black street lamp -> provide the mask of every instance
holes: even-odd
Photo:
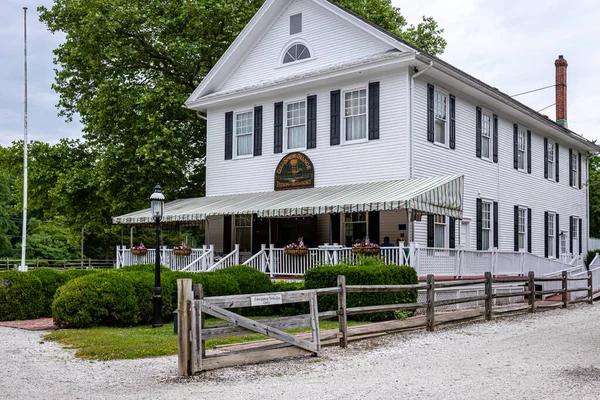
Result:
[[[151,206],[151,210],[155,223],[156,240],[155,267],[155,284],[153,300],[154,310],[152,327],[154,328],[162,326],[162,302],[161,291],[160,268],[160,235],[161,231],[160,224],[164,211],[164,206],[165,198],[162,192],[162,188],[158,185],[156,185],[154,193],[150,196]]]

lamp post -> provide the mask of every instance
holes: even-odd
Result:
[[[164,206],[165,198],[162,193],[162,189],[158,184],[150,197],[152,217],[153,217],[155,222],[156,242],[155,265],[155,284],[153,300],[154,310],[152,327],[154,328],[162,326],[162,301],[161,292],[160,269],[160,235],[161,231],[160,224],[164,211]]]

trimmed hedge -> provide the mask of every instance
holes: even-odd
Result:
[[[44,302],[42,293],[42,283],[37,276],[25,272],[13,271],[4,271],[0,273],[0,320],[23,320],[36,318],[40,315]]]
[[[72,274],[67,276],[67,273],[48,268],[39,268],[26,273],[37,277],[41,282],[41,293],[42,305],[37,316],[42,317],[52,317],[52,303],[57,289],[71,279]]]
[[[88,275],[70,281],[58,289],[52,308],[54,323],[60,327],[77,327],[82,328],[102,325],[107,326],[130,326],[140,322],[140,310],[135,286],[141,283],[128,274],[115,271],[109,271],[101,273]]]
[[[218,276],[228,275],[234,278],[237,282],[239,286],[240,294],[266,293],[273,292],[273,285],[269,277],[264,273],[250,267],[241,265],[238,265],[219,270],[214,273]]]
[[[368,262],[368,265],[350,265],[322,266],[308,270],[305,276],[305,289],[311,289],[331,287],[337,287],[337,275],[345,275],[347,285],[387,285],[414,284],[418,283],[418,277],[416,271],[409,266],[387,265],[376,262]],[[408,292],[372,293],[352,293],[347,296],[347,307],[359,307],[388,304],[413,303],[417,301],[417,291]],[[324,311],[333,311],[338,309],[337,296],[319,296],[319,310]],[[394,312],[357,315],[355,319],[366,321],[374,321],[394,318]]]

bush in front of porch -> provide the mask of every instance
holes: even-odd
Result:
[[[333,266],[327,265],[321,266],[308,270],[305,276],[305,285],[306,289],[333,287],[337,286],[337,276],[342,275],[346,276],[346,285],[387,285],[418,284],[418,277],[416,271],[410,266],[387,265],[377,258],[363,258],[359,265],[341,264]],[[359,307],[388,304],[416,303],[417,299],[417,291],[410,291],[406,292],[374,293],[352,293],[347,296],[347,307]],[[364,314],[354,315],[353,319],[364,321],[381,321],[395,318],[395,312],[381,312],[383,313]],[[337,296],[323,296],[319,298],[319,311],[333,311],[338,309]]]

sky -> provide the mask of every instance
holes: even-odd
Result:
[[[600,3],[596,0],[505,0],[501,1],[479,0],[434,0],[422,1],[392,0],[410,23],[418,23],[423,15],[434,17],[443,29],[448,45],[441,58],[468,73],[510,95],[551,85],[555,82],[554,61],[560,53],[569,61],[568,75],[568,116],[569,128],[591,140],[600,139],[600,72]],[[58,96],[51,88],[54,76],[53,51],[64,39],[63,35],[50,33],[38,19],[37,5],[52,6],[52,0],[1,0],[0,8],[0,145],[4,146],[23,138],[23,105],[24,101],[23,66],[23,7],[27,5],[28,59],[28,117],[29,139],[55,143],[62,138],[76,138],[81,136],[82,125],[77,121],[67,123],[63,117],[59,117],[57,108]],[[553,88],[516,98],[538,111],[556,102]],[[542,112],[555,119],[555,107],[550,107]]]

